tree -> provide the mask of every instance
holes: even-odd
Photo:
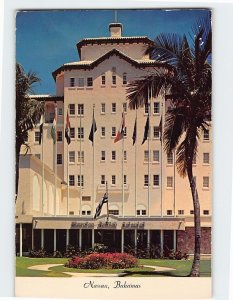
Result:
[[[211,66],[211,46],[212,36],[210,19],[201,20],[192,28],[191,42],[185,35],[181,36],[174,34],[160,34],[154,41],[153,45],[149,47],[146,51],[150,56],[153,59],[164,64],[164,67],[155,69],[152,73],[129,84],[127,95],[130,109],[136,109],[148,102],[148,90],[151,90],[153,97],[157,97],[161,93],[165,94],[167,99],[171,102],[171,107],[166,113],[163,134],[164,150],[168,153],[175,151],[176,155],[176,165],[178,173],[184,178],[187,174],[191,190],[194,209],[194,221],[195,241],[194,258],[191,271],[189,276],[199,276],[201,235],[200,210],[199,198],[193,173],[193,161],[198,149],[198,142],[202,133],[209,128],[211,117],[211,79],[212,75]]]
[[[18,191],[19,173],[19,161],[21,146],[25,144],[26,150],[26,154],[29,149],[27,142],[28,138],[28,131],[33,129],[39,121],[42,114],[44,110],[44,106],[43,102],[33,99],[28,95],[34,91],[32,89],[34,84],[40,82],[40,80],[34,72],[30,72],[26,73],[21,65],[18,62],[16,65],[16,181],[15,190],[16,196],[15,200],[17,200]]]

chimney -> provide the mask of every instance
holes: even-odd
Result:
[[[120,23],[110,23],[109,26],[109,30],[111,37],[121,37],[122,33],[122,24]]]

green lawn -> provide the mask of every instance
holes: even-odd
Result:
[[[169,267],[177,269],[173,271],[154,273],[153,269],[142,267],[123,270],[118,269],[116,270],[107,270],[103,269],[97,270],[88,270],[67,268],[63,266],[58,266],[50,268],[50,271],[41,271],[26,269],[29,267],[34,265],[53,264],[65,264],[68,259],[64,258],[36,258],[16,257],[16,276],[21,277],[69,277],[71,276],[63,273],[64,272],[95,273],[127,273],[123,276],[153,276],[158,277],[165,276],[180,277],[184,277],[188,276],[192,264],[191,260],[184,261],[159,259],[140,259],[139,262],[141,265],[145,265],[165,267]],[[211,260],[206,259],[201,261],[201,267],[200,269],[202,277],[206,277],[211,276]]]

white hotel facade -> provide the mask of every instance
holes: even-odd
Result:
[[[48,252],[64,251],[68,244],[83,249],[93,247],[95,243],[106,244],[110,250],[125,251],[129,248],[159,247],[163,253],[165,247],[192,254],[194,248],[193,207],[191,193],[187,178],[181,178],[175,168],[173,155],[167,155],[163,150],[160,139],[159,122],[165,119],[165,114],[170,102],[165,99],[165,95],[149,99],[150,105],[136,110],[129,110],[126,95],[127,83],[153,72],[157,68],[164,68],[168,66],[150,59],[145,53],[145,49],[152,41],[146,37],[122,37],[122,25],[118,23],[109,24],[110,37],[88,38],[80,41],[77,45],[80,61],[66,63],[52,73],[56,84],[56,95],[36,95],[32,97],[45,102],[45,118],[43,144],[39,145],[39,127],[30,132],[28,142],[31,148],[30,154],[20,156],[20,168],[19,192],[16,208],[16,251],[19,256],[33,249],[45,248]],[[205,131],[200,139],[197,157],[193,167],[200,199],[201,211],[202,239],[201,253],[211,254],[211,131]],[[107,223],[107,204],[104,205],[100,217],[94,219],[95,210],[106,190],[106,180],[108,184],[109,218]],[[114,143],[114,139],[122,121],[122,112],[124,113],[126,128],[124,139]],[[57,113],[57,142],[54,147],[50,132],[56,109]],[[66,116],[68,110],[71,127],[71,143],[67,145],[65,134]],[[150,117],[150,130],[149,139],[142,145],[143,136],[148,113]],[[93,116],[93,111],[97,127],[93,145],[89,139]],[[137,113],[137,138],[134,146],[132,137]]]

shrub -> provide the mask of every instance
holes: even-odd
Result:
[[[84,269],[102,269],[100,268],[109,269],[122,269],[135,267],[139,264],[138,263],[136,258],[129,254],[123,253],[93,253],[84,257],[80,257],[76,256],[69,260],[67,264],[65,265],[66,267]]]
[[[29,253],[29,257],[36,258],[43,258],[48,257],[48,253],[43,249],[38,249],[40,250],[31,250]]]

